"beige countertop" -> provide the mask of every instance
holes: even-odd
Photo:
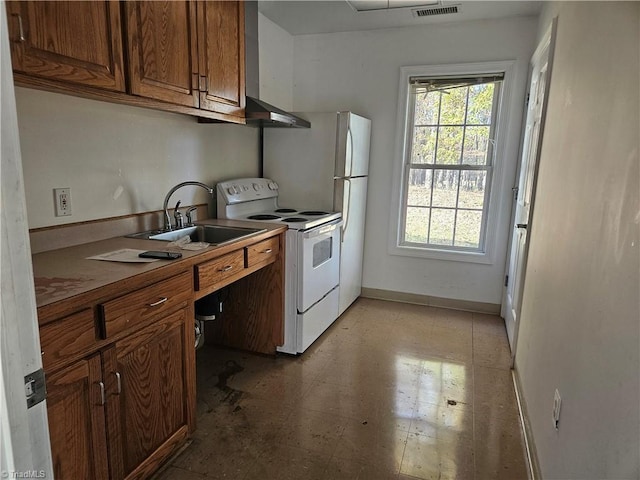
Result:
[[[287,227],[283,225],[256,222],[211,219],[197,222],[200,224],[208,224],[266,229],[266,232],[220,246],[211,246],[199,251],[181,250],[177,248],[167,248],[168,242],[122,237],[118,237],[40,253],[32,256],[37,307],[41,307],[63,300],[133,277],[164,268],[180,265],[185,268],[248,245],[260,240],[286,231]],[[125,248],[143,250],[180,251],[183,256],[176,260],[160,260],[148,263],[124,263],[86,259],[89,257]]]

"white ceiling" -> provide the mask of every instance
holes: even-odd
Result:
[[[463,0],[459,1],[441,0],[440,6],[459,5],[459,13],[417,18],[412,15],[412,10],[417,7],[395,7],[395,0],[378,0],[384,8],[379,10],[358,12],[344,0],[259,0],[258,6],[261,13],[292,35],[375,29],[423,25],[516,16],[538,16],[542,1],[497,1]],[[424,5],[433,5],[434,1],[424,0]],[[404,4],[416,4],[405,0]]]

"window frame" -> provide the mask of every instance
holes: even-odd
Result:
[[[500,187],[504,185],[506,137],[509,108],[512,92],[511,85],[515,61],[499,61],[475,63],[443,65],[400,67],[400,72],[396,143],[396,153],[394,165],[392,204],[389,234],[389,253],[395,255],[487,264],[494,263],[498,230],[499,205],[502,200]],[[415,77],[482,76],[502,73],[503,78],[497,100],[497,108],[492,128],[495,132],[492,158],[487,169],[487,184],[489,188],[485,215],[483,219],[481,242],[483,240],[480,251],[445,245],[440,247],[405,242],[403,237],[408,195],[408,180],[411,167],[411,152],[413,132],[414,103],[411,98],[410,78]]]

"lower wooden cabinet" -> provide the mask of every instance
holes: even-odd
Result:
[[[115,383],[115,389],[107,403],[107,415],[110,435],[109,440],[113,478],[142,478],[155,469],[168,450],[186,438],[188,432],[187,415],[187,399],[185,341],[188,335],[187,326],[193,330],[191,322],[186,322],[186,310],[181,310],[166,318],[152,324],[137,333],[118,342],[103,354],[105,372]]]
[[[107,287],[101,292],[89,292],[86,297],[39,307],[41,342],[47,387],[47,408],[55,478],[59,480],[128,480],[149,478],[177,449],[195,429],[196,404],[194,300],[224,286],[228,287],[229,297],[225,305],[224,321],[216,322],[207,332],[214,343],[272,355],[283,341],[284,283],[284,232],[219,255],[206,257],[199,263],[167,266],[172,269],[152,278],[129,280]]]
[[[147,479],[186,438],[195,425],[195,362],[191,272],[184,271],[153,284],[127,293],[97,305],[95,309],[87,308],[41,327],[41,340],[44,356],[51,360],[45,363],[48,390],[47,407],[55,476],[56,480],[100,479]],[[81,341],[73,339],[73,331]],[[94,312],[98,314],[97,324]]]
[[[70,479],[108,479],[107,439],[105,424],[105,406],[106,394],[102,374],[100,355],[95,354],[90,357],[76,362],[47,378],[47,406],[54,473],[55,478],[59,480]]]

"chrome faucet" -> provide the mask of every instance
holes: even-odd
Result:
[[[173,225],[172,227],[170,216],[168,212],[168,203],[171,196],[176,191],[181,188],[185,186],[198,186],[204,188],[211,195],[213,195],[215,189],[201,182],[190,181],[186,181],[188,182],[183,182],[173,187],[167,194],[164,200],[163,208],[165,217],[164,222],[164,230],[169,231],[173,230]]]
[[[192,212],[196,211],[197,209],[197,207],[191,207],[186,211],[187,225],[185,226],[193,226]]]
[[[179,209],[181,202],[179,199],[174,209],[175,229],[180,229],[184,228],[184,222],[183,217]]]

